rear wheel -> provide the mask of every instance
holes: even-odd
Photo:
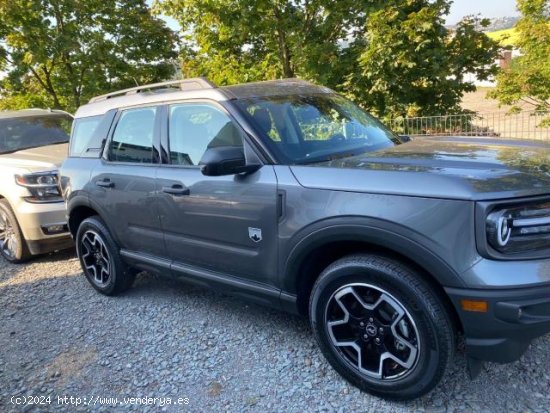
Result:
[[[412,399],[427,393],[439,382],[454,352],[454,331],[450,320],[443,305],[438,299],[433,289],[414,272],[399,262],[383,257],[371,255],[356,255],[341,259],[328,267],[321,275],[314,286],[310,301],[310,320],[318,342],[326,358],[341,375],[360,389],[386,398],[397,399]]]
[[[31,256],[24,238],[16,218],[7,200],[1,198],[0,203],[0,254],[7,260],[13,263],[20,263],[28,260]]]
[[[86,219],[81,223],[77,231],[76,242],[77,251],[84,274],[92,286],[100,292],[106,295],[116,295],[130,288],[134,282],[135,276],[135,271],[128,266],[121,258],[118,247],[102,220],[98,217],[94,216]]]

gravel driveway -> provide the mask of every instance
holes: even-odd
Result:
[[[77,260],[72,253],[61,253],[37,259],[25,265],[15,266],[0,260],[0,412],[39,411],[140,411],[206,411],[311,412],[315,411],[380,412],[430,411],[434,412],[489,411],[550,411],[550,336],[537,340],[521,361],[508,365],[489,365],[477,380],[471,382],[466,375],[464,356],[459,354],[440,386],[422,399],[407,403],[387,402],[360,392],[341,379],[324,360],[316,346],[305,320],[171,280],[143,274],[138,277],[135,287],[123,296],[111,298],[96,293],[83,277]],[[79,397],[81,403],[99,398],[149,397],[187,399],[189,404],[156,406],[131,404],[115,408],[105,405],[58,405],[58,397]],[[15,407],[9,400],[16,395],[51,396],[51,405]]]

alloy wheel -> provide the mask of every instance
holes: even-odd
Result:
[[[85,269],[91,277],[93,282],[100,287],[105,286],[109,281],[111,274],[111,257],[103,240],[97,232],[88,229],[82,237],[81,243],[82,253],[82,259]]]
[[[414,369],[418,361],[420,350],[420,339],[417,327],[413,319],[402,303],[384,289],[367,284],[358,283],[341,286],[328,300],[325,313],[325,327],[330,338],[331,343],[341,359],[359,373],[369,379],[389,381],[403,378]]]
[[[0,211],[0,249],[5,256],[9,258],[15,258],[17,252],[18,246],[18,242],[16,233],[7,215],[4,211]]]

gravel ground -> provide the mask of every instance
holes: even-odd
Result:
[[[521,361],[507,365],[488,365],[476,381],[470,381],[466,375],[464,355],[459,354],[442,383],[430,394],[421,399],[406,403],[387,402],[360,392],[341,379],[324,360],[316,346],[305,320],[171,280],[141,274],[132,290],[120,297],[110,298],[96,293],[83,277],[77,260],[72,253],[61,253],[37,259],[25,265],[15,266],[0,260],[0,412],[170,411],[241,412],[245,411],[286,412],[338,411],[345,412],[395,412],[550,411],[550,336],[536,340]],[[187,398],[188,404],[178,405],[130,405],[122,407],[58,405],[58,397],[65,396],[83,399],[117,397],[120,402],[125,397]],[[11,398],[18,395],[51,397],[51,405],[17,407],[10,403]]]

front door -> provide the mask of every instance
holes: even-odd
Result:
[[[157,185],[159,193],[159,209],[167,250],[174,263],[193,265],[225,274],[273,285],[277,271],[277,186],[276,177],[272,166],[264,166],[253,174],[210,177],[202,175],[198,164],[206,149],[215,146],[244,146],[243,133],[221,106],[210,102],[172,104],[168,109],[169,164],[159,167]]]

